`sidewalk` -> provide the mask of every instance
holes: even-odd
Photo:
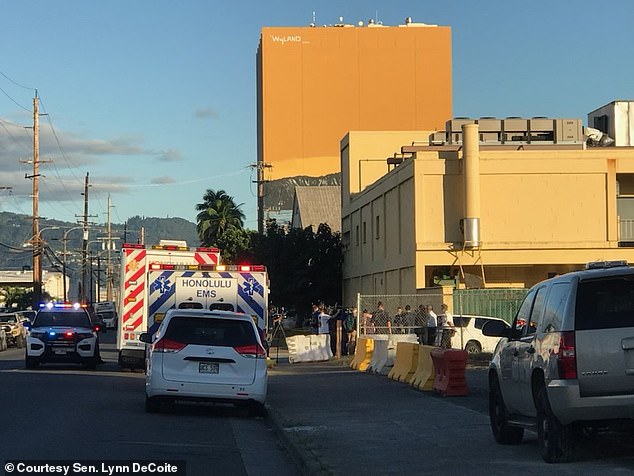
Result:
[[[320,362],[289,364],[285,352],[280,351],[278,364],[269,372],[268,408],[271,424],[295,461],[303,474],[317,475],[462,474],[473,474],[473,459],[464,454],[484,458],[494,444],[490,433],[486,395],[486,373],[484,369],[468,371],[467,377],[470,388],[470,397],[444,397],[431,392],[424,392],[383,376],[354,370],[349,367],[349,358]],[[429,451],[434,451],[434,459],[423,456]],[[270,355],[275,360],[275,348]]]

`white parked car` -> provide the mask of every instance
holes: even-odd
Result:
[[[264,416],[267,392],[268,373],[265,350],[256,326],[250,315],[226,311],[211,311],[195,309],[170,309],[155,334],[143,333],[140,338],[142,342],[149,343],[146,360],[146,412],[160,412],[164,402],[187,401],[203,401],[234,404],[238,406],[248,406],[251,416]]]
[[[485,353],[492,353],[500,339],[497,337],[492,337],[486,336],[482,333],[482,329],[485,323],[492,321],[499,321],[510,327],[508,323],[502,319],[494,317],[471,315],[458,315],[453,317],[456,334],[452,338],[452,348],[461,348],[472,354],[484,352]]]

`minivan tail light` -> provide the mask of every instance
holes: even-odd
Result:
[[[165,338],[163,338],[154,344],[153,350],[154,352],[169,353],[173,353],[178,352],[184,348],[186,344]]]
[[[245,357],[254,358],[266,358],[266,353],[263,347],[256,343],[252,345],[247,345],[234,347],[234,350],[241,355]]]
[[[559,379],[577,379],[575,337],[574,331],[561,332],[558,356],[558,361]]]

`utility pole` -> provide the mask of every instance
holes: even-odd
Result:
[[[88,198],[89,178],[89,174],[87,171],[85,179],[85,183],[83,195],[84,195],[83,233],[82,255],[81,276],[81,291],[80,300],[82,304],[87,304],[86,282],[86,278],[88,270],[87,254],[88,250],[88,240],[89,236],[88,225],[89,227],[88,218]]]
[[[37,309],[41,299],[42,289],[42,275],[41,246],[39,234],[39,116],[37,90],[33,102],[33,176],[33,238],[33,309]]]
[[[107,257],[106,280],[106,297],[107,301],[113,301],[113,281],[112,264],[111,257],[112,241],[111,230],[110,207],[111,207],[110,200],[110,194],[108,194],[107,201]]]
[[[268,182],[264,177],[264,169],[273,167],[272,165],[259,160],[258,160],[256,164],[251,165],[252,168],[256,168],[257,172],[257,180],[252,182],[257,183],[258,211],[258,230],[260,234],[263,234],[265,230],[264,205],[264,183]]]

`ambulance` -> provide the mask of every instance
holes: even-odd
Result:
[[[149,332],[155,332],[168,309],[198,309],[231,311],[249,314],[261,331],[266,331],[267,322],[269,285],[266,267],[262,265],[177,265],[161,263],[151,265],[148,275],[148,312]]]
[[[144,368],[145,352],[145,344],[139,340],[140,333],[147,331],[154,322],[149,320],[150,290],[148,275],[152,266],[158,264],[183,265],[217,265],[220,261],[220,250],[216,248],[200,247],[194,248],[188,247],[186,242],[173,240],[161,240],[158,245],[124,244],[121,249],[121,261],[119,307],[117,330],[118,363],[121,368]]]

